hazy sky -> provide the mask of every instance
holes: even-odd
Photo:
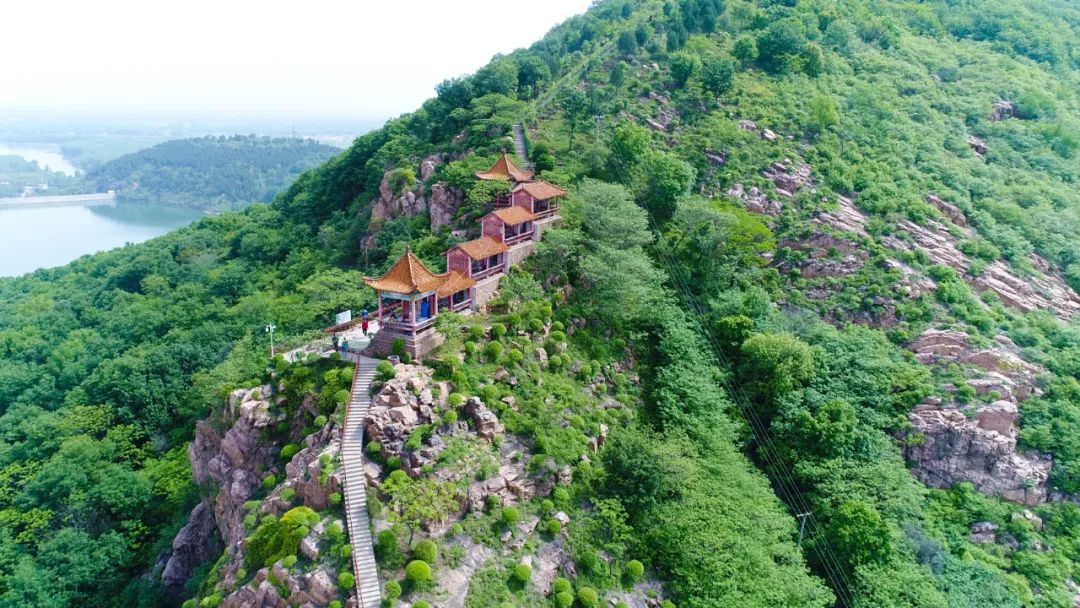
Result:
[[[391,117],[416,108],[442,79],[474,71],[494,55],[530,45],[554,25],[589,8],[590,0],[312,0],[301,1],[191,0],[168,3],[143,0],[36,0],[4,3],[0,55],[5,58],[0,76],[0,109],[147,112],[250,112],[254,114],[328,114],[358,117]]]

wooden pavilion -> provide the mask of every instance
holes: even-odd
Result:
[[[471,293],[477,282],[463,273],[455,271],[439,274],[431,272],[407,247],[405,252],[385,274],[378,278],[364,277],[363,282],[377,291],[377,318],[381,328],[372,341],[373,350],[388,352],[394,340],[400,338],[405,342],[406,350],[416,357],[423,356],[438,344],[439,340],[433,328],[441,305],[452,310],[461,311],[469,308],[473,299]]]

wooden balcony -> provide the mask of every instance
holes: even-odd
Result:
[[[505,261],[503,263],[497,264],[483,270],[477,271],[473,271],[470,275],[471,278],[477,281],[499,274],[505,273],[506,266]]]
[[[533,240],[534,233],[532,229],[530,229],[517,235],[504,237],[504,244],[510,247],[524,242]]]
[[[395,321],[385,317],[382,321],[382,328],[390,331],[394,333],[400,333],[406,335],[414,335],[426,331],[434,326],[436,318],[434,315],[430,317],[414,320],[399,320]]]

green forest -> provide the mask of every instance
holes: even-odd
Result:
[[[574,466],[571,492],[555,499],[590,523],[573,538],[578,581],[594,593],[544,598],[545,605],[588,608],[637,566],[663,582],[667,600],[679,608],[792,606],[1070,608],[1080,574],[1080,332],[1071,303],[1080,284],[1080,8],[1061,0],[601,0],[527,48],[496,58],[472,75],[444,81],[419,109],[357,139],[350,148],[309,171],[328,152],[311,144],[248,155],[251,138],[171,142],[107,164],[92,174],[98,182],[125,181],[124,196],[183,191],[171,204],[223,209],[267,198],[295,178],[273,201],[211,218],[151,241],[0,283],[0,606],[157,606],[165,603],[153,569],[199,498],[185,453],[195,426],[235,388],[261,384],[270,374],[263,326],[273,321],[286,347],[315,338],[337,310],[375,305],[360,277],[379,275],[407,246],[434,269],[444,269],[443,254],[490,204],[497,189],[472,177],[512,146],[512,125],[525,126],[529,160],[542,178],[568,189],[564,228],[546,233],[538,251],[501,288],[502,311],[488,320],[528,337],[531,319],[560,323],[568,357],[587,363],[578,370],[538,373],[514,394],[526,405],[507,425],[537,453]],[[1050,464],[1046,479],[1022,478],[1022,496],[1007,499],[967,482],[925,484],[912,457],[928,439],[912,422],[923,404],[940,403],[972,421],[1007,396],[967,361],[916,358],[913,346],[927,330],[951,330],[978,350],[1008,343],[1031,376],[1031,396],[1016,399],[1019,454],[1034,449]],[[467,358],[439,358],[437,371],[493,402],[506,395],[483,387],[495,360],[533,364],[503,336],[481,339],[460,328],[442,328]],[[451,222],[433,230],[427,214],[371,215],[384,182],[398,194],[440,183],[462,194]],[[597,458],[579,459],[597,422],[579,396],[599,383],[627,408]],[[564,427],[542,408],[544,391],[559,395],[573,415]],[[274,182],[244,180],[244,166],[276,167]],[[447,159],[423,179],[422,160],[441,153]],[[992,524],[994,541],[974,538],[973,524]]]
[[[303,172],[320,164],[338,152],[337,148],[306,139],[261,137],[252,135],[238,135],[172,140],[103,163],[87,173],[84,179],[93,191],[118,190],[120,201],[135,202],[148,202],[172,206],[221,211],[239,209],[253,203],[268,203]]]

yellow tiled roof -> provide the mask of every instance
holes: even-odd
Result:
[[[437,275],[428,270],[418,258],[407,248],[405,254],[380,278],[363,277],[365,284],[377,290],[403,294],[421,293],[436,290],[446,278],[445,274]]]
[[[497,209],[490,214],[499,218],[504,224],[511,225],[515,225],[530,221],[537,220],[536,216],[523,207],[519,206],[513,206]]]
[[[483,180],[507,180],[512,179],[519,182],[530,180],[533,176],[533,172],[521,170],[514,163],[504,151],[488,171],[475,173],[476,177]]]
[[[565,195],[567,191],[544,181],[536,181],[519,184],[514,190],[521,189],[531,195],[534,199],[542,201]]]
[[[460,244],[456,246],[466,253],[472,260],[481,260],[494,255],[508,251],[509,248],[504,244],[489,236],[485,236],[477,239]]]
[[[450,271],[446,276],[444,281],[437,291],[438,297],[443,298],[454,294],[462,290],[476,286],[476,281],[457,271]]]

